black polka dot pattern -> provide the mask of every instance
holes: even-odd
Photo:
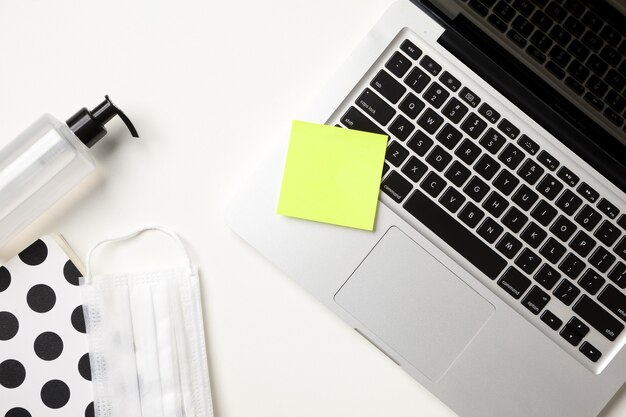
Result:
[[[9,270],[5,267],[4,266],[0,266],[0,293],[5,291],[9,286],[11,282],[11,275]]]
[[[19,329],[19,324],[18,320],[15,315],[9,312],[5,311],[0,311],[0,341],[6,341],[12,339],[17,333]]]
[[[36,355],[41,359],[46,361],[50,361],[58,358],[61,354],[63,350],[63,342],[60,336],[53,332],[44,332],[38,336],[35,340],[34,345],[34,350]]]
[[[68,283],[77,286],[79,285],[79,278],[83,276],[76,267],[72,261],[68,260],[63,268],[63,272],[64,276]]]
[[[43,284],[37,284],[30,289],[27,294],[27,302],[29,307],[34,311],[40,313],[44,313],[50,311],[54,306],[56,302],[56,296],[54,290],[47,285]]]
[[[60,408],[66,405],[70,398],[70,390],[66,383],[60,380],[52,380],[45,383],[41,390],[41,401],[48,407],[54,409]]]
[[[83,306],[79,304],[73,311],[71,315],[71,323],[75,330],[81,333],[86,333],[86,327],[83,310]]]
[[[85,410],[85,417],[95,417],[94,403],[92,401],[87,407]]]
[[[25,409],[20,407],[16,407],[11,409],[5,414],[5,417],[32,417],[32,415]]]
[[[34,266],[42,264],[46,259],[48,255],[48,248],[46,244],[40,239],[33,243],[28,247],[21,252],[18,256],[26,265]]]
[[[85,379],[89,381],[91,381],[91,370],[90,361],[88,353],[85,353],[80,359],[78,365],[78,370],[81,376]]]
[[[24,381],[26,374],[25,368],[19,361],[12,359],[8,359],[1,363],[0,364],[0,385],[10,389],[16,388],[20,386]]]

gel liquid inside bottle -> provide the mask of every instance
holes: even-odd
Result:
[[[104,125],[117,115],[123,120],[133,137],[138,137],[137,131],[127,116],[110,101],[109,97],[105,95],[105,100],[90,111],[85,108],[81,109],[64,123],[48,114],[43,115],[13,140],[0,150],[0,247],[13,236],[35,220],[57,201],[95,170],[96,164],[88,150],[107,134]]]

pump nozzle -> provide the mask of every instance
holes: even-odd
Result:
[[[140,137],[129,118],[118,108],[113,103],[107,94],[104,101],[97,105],[94,109],[90,111],[85,108],[81,109],[66,121],[67,124],[74,133],[86,146],[90,148],[98,142],[107,132],[104,125],[112,119],[116,115],[120,117],[127,127],[133,137]]]

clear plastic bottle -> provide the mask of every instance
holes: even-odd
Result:
[[[106,96],[105,100],[90,112],[84,107],[68,120],[66,124],[47,114],[39,118],[24,131],[0,150],[0,246],[4,245],[9,239],[39,217],[52,205],[81,182],[87,176],[96,169],[95,159],[87,151],[107,133],[104,125],[116,115],[121,117],[134,137],[138,137],[136,130],[128,118]]]

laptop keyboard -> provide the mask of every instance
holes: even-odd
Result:
[[[445,242],[494,283],[490,288],[506,302],[523,311],[525,316],[553,339],[563,341],[573,355],[591,369],[610,350],[613,356],[618,348],[613,344],[624,331],[626,319],[626,214],[622,203],[602,194],[585,180],[586,175],[559,153],[543,148],[521,124],[503,116],[508,110],[499,108],[495,101],[458,80],[452,67],[447,69],[443,58],[423,52],[418,39],[401,34],[393,48],[381,57],[380,63],[336,112],[330,122],[342,127],[385,134],[390,136],[381,188],[395,203]]]
[[[625,132],[626,104],[625,94],[626,82],[626,39],[623,35],[623,28],[613,27],[583,2],[576,0],[470,0],[466,3],[476,16],[486,20],[488,24],[507,37],[510,45],[514,45],[538,63],[546,68],[552,76],[585,101],[607,121],[617,127],[623,127]]]

